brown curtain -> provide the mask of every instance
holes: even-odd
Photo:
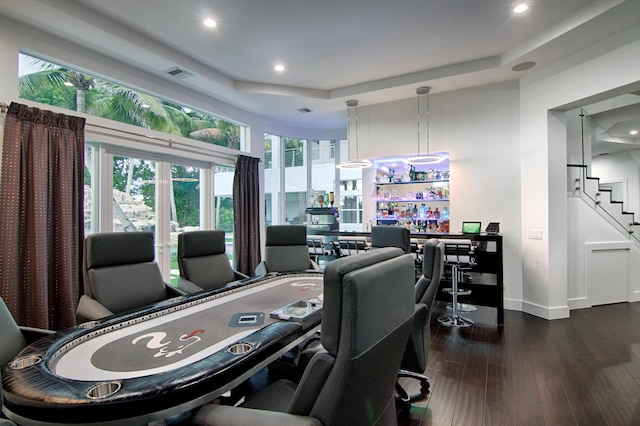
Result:
[[[259,208],[259,158],[240,155],[237,160],[234,177],[233,188],[234,232],[234,257],[236,261],[236,270],[253,277],[256,266],[260,261],[260,231]]]
[[[0,293],[19,325],[59,330],[75,324],[75,312],[81,287],[80,267],[84,234],[83,213],[84,151],[84,118],[74,117],[11,103],[5,121],[0,182]]]

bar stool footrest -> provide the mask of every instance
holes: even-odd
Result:
[[[463,303],[458,303],[457,306],[457,310],[460,312],[474,312],[478,310],[477,306],[471,304]],[[453,310],[453,303],[447,303],[446,306],[448,310]]]
[[[457,295],[460,296],[466,296],[471,295],[472,291],[471,290],[463,289],[458,289]],[[453,288],[445,288],[441,290],[443,291],[443,292],[448,294],[453,295],[454,291]]]

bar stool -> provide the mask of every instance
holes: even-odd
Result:
[[[351,255],[366,251],[369,247],[368,246],[366,237],[362,237],[354,236],[347,237],[340,236],[338,239],[337,244],[340,253],[340,257]]]
[[[461,273],[458,282],[459,285],[463,283],[465,275],[464,271],[469,269],[476,264],[474,254],[474,248],[470,240],[464,240],[463,247],[459,251],[451,249],[451,255],[454,262],[465,266],[458,266]],[[457,305],[458,312],[475,312],[478,308],[472,304],[459,302]],[[464,296],[470,294],[471,292],[463,289],[459,289],[458,295],[462,295]],[[453,302],[446,304],[447,309],[452,310],[453,308]],[[472,247],[468,252],[467,250],[468,246]],[[471,281],[470,275],[467,280]]]
[[[458,296],[470,295],[472,291],[459,288],[459,283],[463,282],[463,278],[464,270],[470,269],[472,264],[472,246],[470,240],[457,240],[445,241],[445,267],[451,268],[451,273],[452,287],[443,289],[444,292],[451,294],[452,298],[451,311],[451,315],[443,315],[437,320],[443,325],[449,327],[470,327],[475,323],[471,320],[463,317],[459,315],[459,310]]]

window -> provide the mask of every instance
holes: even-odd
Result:
[[[265,216],[267,225],[289,223],[306,223],[308,219],[305,212],[306,208],[312,206],[322,194],[323,200],[330,199],[330,193],[334,191],[335,207],[339,208],[339,230],[344,231],[362,231],[362,170],[339,170],[335,168],[336,162],[343,158],[347,158],[347,140],[308,140],[283,137],[265,134]],[[308,156],[312,161],[304,160]],[[284,164],[284,168],[279,165]],[[319,201],[315,204],[319,206]]]
[[[176,284],[179,278],[179,270],[177,256],[177,236],[180,232],[201,229],[201,214],[200,205],[201,195],[200,193],[201,169],[193,166],[170,163],[171,177],[169,185],[169,201],[170,237],[169,242],[171,283]]]
[[[20,54],[20,63],[18,89],[21,98],[118,121],[189,138],[216,145],[240,150],[244,138],[245,128],[239,125],[148,94],[65,67],[24,54]]]
[[[284,161],[285,167],[300,167],[305,166],[305,161],[304,159],[305,155],[306,141],[304,140],[292,138],[285,138],[285,157]]]
[[[310,140],[311,146],[311,158],[313,162],[320,160],[320,141],[316,140],[312,140],[311,142]]]
[[[362,231],[362,170],[358,169],[340,169],[340,185],[341,189],[340,196],[340,231]],[[346,140],[340,140],[340,159],[345,159],[349,158],[347,154],[348,146]]]
[[[155,191],[156,185],[156,162],[137,158],[120,156],[113,156],[113,221],[112,230],[117,232],[150,231],[154,232],[157,220],[156,215]]]
[[[97,158],[98,150],[96,146],[89,141],[85,141],[85,160],[84,183],[84,228],[85,236],[93,233],[98,232],[99,226],[98,222],[99,212],[98,208],[99,204],[99,193],[98,195],[99,184],[97,179],[98,173],[98,163]]]
[[[234,247],[234,233],[233,196],[233,183],[235,168],[228,166],[215,166],[215,173],[214,200],[214,211],[213,228],[223,230],[225,233],[226,255],[233,261]]]
[[[296,223],[301,224],[306,222],[307,195],[309,191],[308,184],[308,172],[305,159],[307,147],[307,140],[284,138],[285,152],[284,186],[285,190],[285,223]]]
[[[264,138],[265,142],[265,169],[264,173],[265,203],[265,216],[268,224],[282,224],[281,218],[282,206],[281,200],[283,192],[281,189],[282,176],[281,163],[281,155],[282,151],[281,146],[282,138],[278,136],[265,134]]]

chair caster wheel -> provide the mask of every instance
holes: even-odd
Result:
[[[396,412],[397,418],[407,418],[410,416],[411,404],[410,402],[397,399],[396,400]]]
[[[421,393],[424,394],[428,393],[430,389],[430,384],[429,382],[425,380],[426,381],[421,381]]]

